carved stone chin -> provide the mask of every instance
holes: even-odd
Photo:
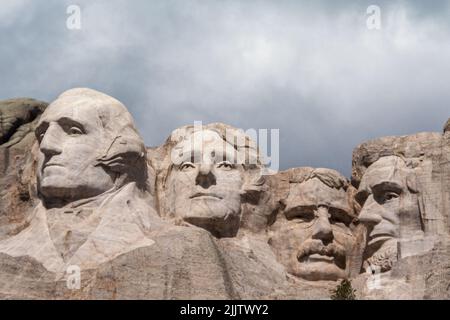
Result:
[[[365,263],[367,265],[376,267],[379,272],[386,272],[391,270],[394,264],[398,259],[397,254],[398,256],[397,239],[392,239],[382,244],[382,245],[376,252],[372,253]]]

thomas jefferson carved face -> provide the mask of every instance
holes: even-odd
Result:
[[[407,168],[404,160],[396,156],[387,156],[379,159],[369,167],[362,178],[356,198],[363,206],[358,219],[368,227],[368,236],[365,257],[369,263],[381,267],[381,271],[386,271],[390,269],[392,264],[397,258],[397,242],[400,237],[407,238],[422,230],[418,200],[414,177],[411,169]]]
[[[174,163],[168,178],[168,193],[169,209],[172,215],[181,218],[187,222],[206,229],[218,237],[233,236],[237,231],[239,225],[241,208],[241,188],[243,183],[242,179],[243,167],[237,164],[234,147],[223,139],[218,133],[212,130],[202,130],[193,133],[185,140],[179,143],[173,150]]]
[[[355,245],[355,238],[350,228],[354,217],[349,206],[346,191],[341,187],[330,187],[317,177],[313,177],[301,183],[291,183],[289,196],[286,200],[286,207],[283,213],[278,214],[277,218],[271,229],[271,237],[269,242],[281,263],[286,267],[287,272],[299,277],[309,280],[336,280],[340,278],[346,278],[348,274],[348,262],[349,254]]]

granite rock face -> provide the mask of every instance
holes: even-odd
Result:
[[[17,99],[12,99],[0,101],[0,144],[4,147],[10,147],[19,143],[26,138],[27,134],[31,133],[34,134],[34,129],[33,124],[46,107],[48,103],[46,103],[32,99],[22,98]]]
[[[450,260],[448,255],[449,233],[449,189],[448,185],[450,173],[448,159],[449,143],[448,132],[442,133],[421,133],[408,136],[379,138],[362,144],[355,149],[353,155],[352,183],[359,189],[355,197],[361,206],[359,220],[366,228],[367,243],[363,256],[363,269],[377,273],[370,291],[361,290],[366,298],[411,298],[415,299],[448,297],[449,289],[448,264]]]
[[[0,240],[16,233],[26,224],[26,217],[28,213],[34,205],[33,199],[36,198],[35,185],[35,171],[32,154],[32,147],[35,141],[34,130],[39,117],[46,108],[47,103],[31,99],[21,98],[23,99],[13,99],[0,101],[0,212]]]
[[[0,299],[328,299],[341,279],[351,279],[359,299],[448,299],[450,283],[449,213],[450,209],[450,133],[447,122],[443,133],[421,133],[408,136],[381,138],[366,142],[354,148],[351,179],[332,169],[301,167],[270,174],[263,165],[256,142],[242,131],[222,123],[188,126],[175,129],[160,147],[146,148],[126,107],[114,98],[90,89],[73,89],[65,92],[49,105],[29,99],[0,101],[0,201]]]

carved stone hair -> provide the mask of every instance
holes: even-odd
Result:
[[[319,168],[303,167],[296,171],[292,172],[289,178],[289,183],[302,183],[315,178],[319,179],[319,180],[330,188],[347,190],[349,183],[347,179],[343,175],[336,171],[331,169],[323,168]]]

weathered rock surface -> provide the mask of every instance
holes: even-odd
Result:
[[[90,89],[72,89],[62,94],[49,105],[30,99],[0,101],[0,299],[328,299],[341,278],[351,278],[358,299],[450,299],[450,121],[445,125],[443,133],[420,133],[408,136],[379,138],[361,144],[354,149],[351,181],[332,169],[300,167],[273,174],[265,170],[256,143],[241,131],[228,125],[217,123],[201,126],[187,126],[174,130],[162,146],[146,149],[125,106],[114,98]]]
[[[365,285],[357,284],[361,297],[368,298],[395,299],[408,298],[406,299],[448,298],[449,290],[449,213],[449,183],[450,179],[448,131],[443,133],[420,133],[408,136],[379,138],[362,144],[356,148],[353,154],[353,162],[352,183],[359,189],[356,198],[362,207],[358,218],[367,228],[368,243],[364,252],[364,268],[376,273],[372,276],[362,275],[357,279]]]
[[[34,130],[33,123],[45,109],[48,103],[46,103],[32,99],[24,98],[19,98],[0,101],[0,144],[4,147],[10,147],[19,143],[26,138],[28,134],[34,135]]]
[[[36,198],[35,185],[35,170],[31,153],[35,138],[34,130],[40,115],[48,104],[46,103],[32,99],[21,98],[23,99],[13,99],[0,101],[0,219],[0,240],[16,233],[26,224],[26,216],[32,208],[34,204],[33,198]]]

